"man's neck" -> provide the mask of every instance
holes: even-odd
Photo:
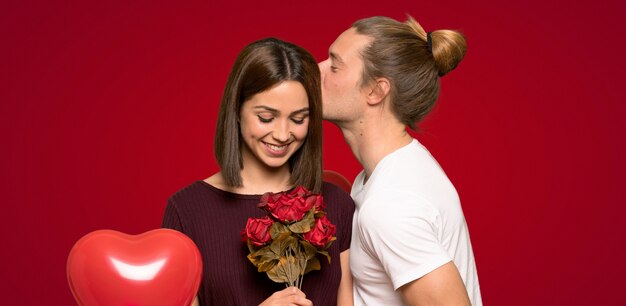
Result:
[[[385,156],[410,143],[413,139],[406,131],[405,125],[397,121],[394,117],[370,116],[370,119],[366,118],[343,124],[338,124],[346,141],[357,159],[364,169],[366,174],[366,178],[370,177],[376,166]]]

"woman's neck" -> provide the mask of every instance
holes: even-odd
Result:
[[[242,180],[242,187],[234,187],[226,184],[221,172],[219,172],[204,180],[207,183],[219,189],[238,194],[242,194],[259,195],[268,192],[279,192],[287,190],[292,187],[289,182],[290,175],[285,176],[281,174],[270,174],[266,172],[256,171],[251,171],[248,166],[248,170],[242,170],[240,173]]]
[[[221,174],[208,179],[207,182],[221,189],[240,194],[263,194],[267,192],[278,192],[287,190],[291,188],[290,182],[291,172],[288,163],[278,167],[269,167],[250,152],[244,148],[242,154],[243,167],[240,173],[242,181],[242,187],[237,187],[227,186],[221,178]]]
[[[278,168],[270,168],[264,165],[258,165],[258,163],[246,163],[244,160],[244,167],[240,173],[242,180],[243,186],[238,188],[237,193],[248,194],[262,194],[266,192],[278,192],[287,190],[291,188],[290,179],[291,174],[288,165]]]

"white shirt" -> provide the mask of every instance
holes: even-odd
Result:
[[[468,230],[456,190],[432,155],[416,139],[411,143],[389,154],[379,162],[368,181],[364,184],[365,171],[358,175],[353,185],[351,194],[356,203],[350,252],[350,265],[353,276],[355,305],[404,305],[401,295],[396,290],[400,287],[419,278],[452,260],[458,269],[465,284],[472,305],[478,306],[482,305],[477,273]]]

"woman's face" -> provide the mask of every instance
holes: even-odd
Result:
[[[242,104],[240,116],[240,131],[244,144],[243,151],[244,165],[248,163],[245,159],[254,158],[266,166],[273,168],[287,166],[287,160],[301,147],[307,136],[309,120],[309,106],[307,94],[302,84],[296,81],[284,81],[269,89],[255,95]]]

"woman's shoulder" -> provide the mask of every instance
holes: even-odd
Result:
[[[175,202],[179,203],[184,202],[189,199],[195,198],[199,195],[206,193],[207,188],[206,187],[207,183],[201,180],[198,180],[180,189],[170,196],[169,201],[171,202]]]
[[[341,209],[342,208],[350,211],[354,211],[354,202],[350,195],[340,187],[332,183],[328,182],[324,182],[323,185],[322,194],[326,203],[336,206]]]
[[[350,195],[343,189],[337,185],[333,183],[325,181],[324,180],[322,189],[322,193],[326,198],[326,195],[336,197],[350,197]]]
[[[206,194],[214,189],[219,189],[220,185],[223,180],[220,172],[217,172],[209,177],[202,180],[198,180],[182,188],[174,193],[170,198],[170,200],[175,200],[186,199],[190,197],[196,197],[200,194]]]

